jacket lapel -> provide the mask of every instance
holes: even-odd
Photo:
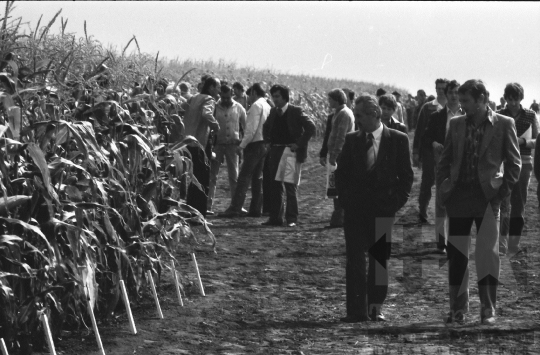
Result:
[[[364,172],[366,169],[366,153],[365,149],[366,145],[366,136],[365,132],[361,131],[358,131],[356,140],[358,145],[356,150],[357,158],[358,165],[360,172]]]
[[[457,129],[455,142],[456,141],[458,142],[457,147],[458,148],[457,153],[456,165],[461,168],[461,164],[463,156],[464,148],[466,137],[466,124],[465,119],[460,119],[459,122]]]
[[[494,126],[497,122],[496,115],[492,115],[492,122],[486,124],[486,126],[484,132],[484,136],[483,136],[481,148],[479,153],[479,157],[483,157],[482,156],[485,152],[494,134]]]

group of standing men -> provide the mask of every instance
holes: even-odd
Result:
[[[436,79],[437,98],[423,105],[418,115],[411,159],[407,128],[395,115],[399,104],[393,95],[379,93],[378,97],[363,93],[352,103],[355,94],[345,89],[334,89],[328,93],[328,102],[334,112],[328,119],[323,148],[320,154],[321,164],[334,170],[338,198],[334,200],[334,211],[328,228],[343,227],[346,241],[346,317],[340,319],[345,322],[385,321],[382,308],[388,289],[388,262],[391,248],[391,234],[395,216],[408,200],[413,181],[413,166],[422,167],[422,179],[419,200],[419,223],[427,223],[427,212],[432,186],[436,185],[435,232],[438,253],[446,254],[449,261],[449,288],[450,308],[447,323],[463,323],[469,306],[468,266],[471,228],[474,221],[478,230],[475,255],[481,311],[481,324],[492,325],[496,323],[495,310],[501,256],[519,252],[519,242],[524,224],[523,214],[532,167],[531,150],[535,145],[538,128],[534,112],[522,107],[523,89],[518,83],[508,84],[503,92],[507,105],[496,112],[489,107],[489,93],[481,80],[469,80],[461,86],[456,80]],[[275,180],[287,148],[296,155],[296,170],[306,159],[308,142],[315,131],[315,124],[299,107],[289,104],[289,89],[281,85],[274,85],[270,90],[274,107],[270,107],[265,90],[258,83],[249,88],[246,102],[251,105],[246,115],[244,107],[227,98],[228,86],[220,86],[218,79],[209,78],[204,84],[202,91],[192,99],[186,118],[186,135],[194,135],[199,142],[206,142],[209,130],[219,131],[215,150],[219,165],[224,156],[234,164],[238,152],[242,150],[244,159],[236,184],[230,167],[231,204],[221,217],[261,216],[263,199],[268,198],[269,219],[264,225],[275,226],[282,225],[295,226],[298,216],[297,183]],[[198,167],[204,165],[202,147],[193,145],[188,148],[194,159],[194,174],[202,185]],[[205,215],[211,204],[203,193],[198,204],[188,195],[188,203]],[[252,191],[250,210],[243,213],[242,208],[250,182]],[[223,93],[214,112],[219,119],[213,117],[213,99],[219,90]],[[220,144],[233,144],[234,147],[219,148]],[[241,139],[238,130],[243,126],[244,133]]]

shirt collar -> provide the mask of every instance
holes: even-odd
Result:
[[[284,103],[286,104],[280,109],[282,110],[282,114],[284,114],[287,110],[289,105],[288,103]]]
[[[375,131],[371,132],[375,140],[379,139],[379,138],[382,134],[384,124],[383,126],[382,121],[380,125]]]
[[[455,116],[459,114],[463,114],[463,110],[462,112],[460,105],[458,108],[454,113],[448,106],[447,104],[446,106],[448,113],[452,114],[452,116]]]

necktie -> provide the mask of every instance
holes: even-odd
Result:
[[[282,108],[277,108],[277,112],[279,118],[280,117],[283,115],[283,111]]]
[[[374,138],[372,133],[367,134],[366,150],[367,154],[366,164],[367,170],[370,170],[373,166],[375,162],[375,150],[373,144],[373,140]]]

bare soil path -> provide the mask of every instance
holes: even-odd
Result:
[[[126,315],[121,313],[114,324],[100,326],[106,354],[411,354],[540,354],[540,242],[536,178],[531,180],[527,210],[527,223],[523,244],[528,251],[512,259],[503,258],[500,290],[498,300],[498,324],[492,328],[479,325],[479,308],[474,261],[471,266],[471,308],[465,326],[445,326],[441,320],[448,309],[447,280],[447,266],[445,259],[429,252],[434,245],[433,200],[430,209],[430,226],[416,226],[420,172],[416,170],[412,195],[395,225],[393,255],[390,261],[390,287],[384,310],[388,321],[383,323],[343,324],[338,319],[345,315],[345,250],[342,230],[324,230],[332,210],[332,202],[323,198],[325,169],[318,164],[319,140],[311,143],[309,163],[304,164],[299,192],[300,217],[297,228],[260,226],[265,218],[209,219],[218,240],[217,255],[207,246],[198,247],[197,256],[207,297],[199,296],[194,270],[188,255],[178,255],[188,276],[183,307],[179,307],[169,272],[163,275],[158,290],[165,319],[159,320],[150,294],[133,307],[139,335],[130,335]],[[98,355],[93,333],[84,332],[70,334],[57,345],[60,354]],[[220,171],[215,211],[224,211],[229,202],[226,169]]]

